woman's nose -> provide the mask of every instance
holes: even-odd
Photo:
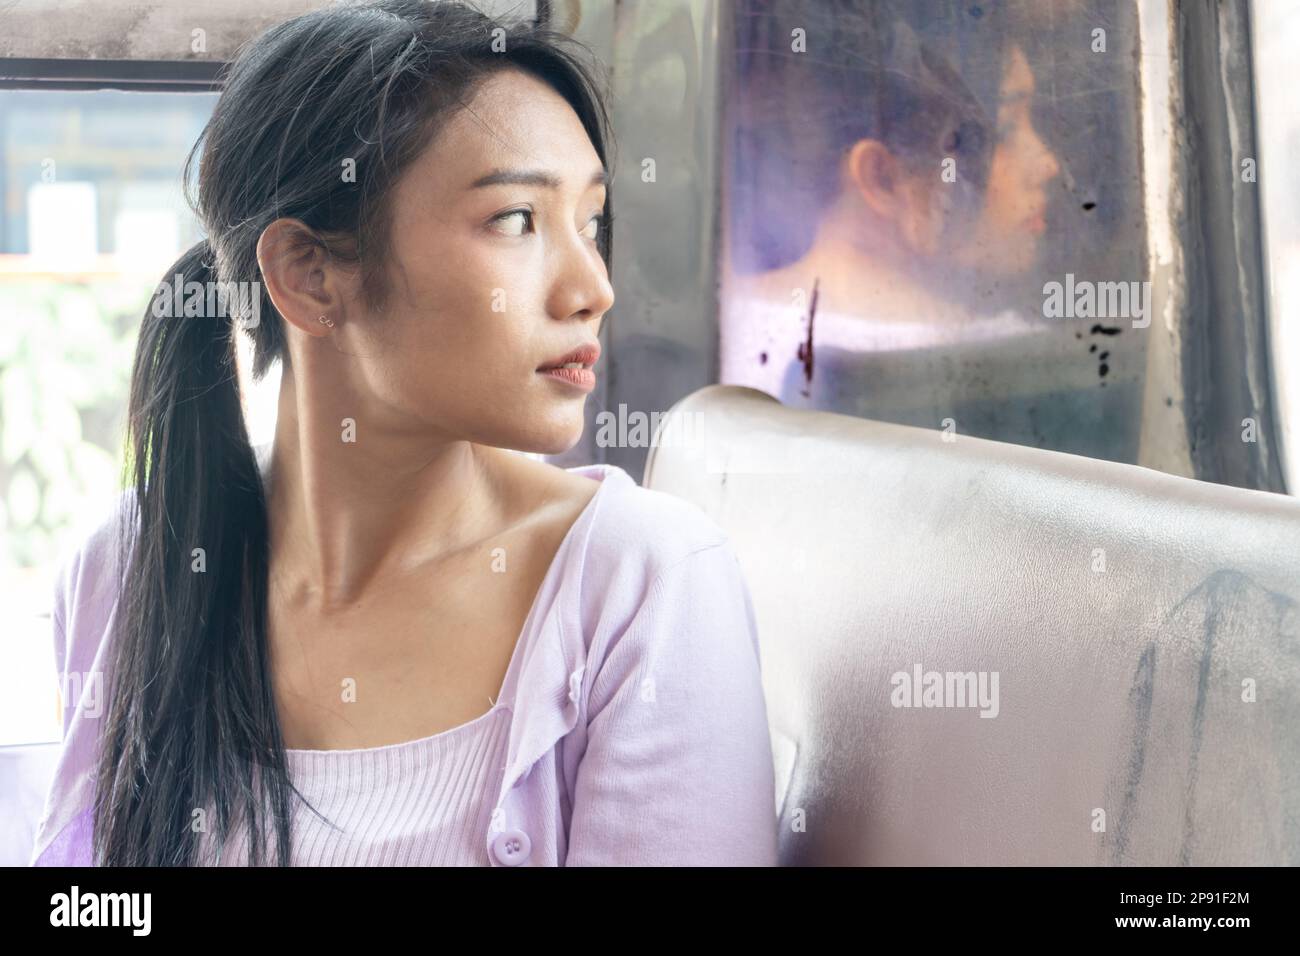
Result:
[[[604,315],[612,306],[615,297],[605,261],[586,239],[578,239],[586,245],[565,253],[569,264],[561,276],[557,291],[562,299],[557,305],[556,314],[565,318],[584,312],[588,318],[597,318]]]
[[[587,282],[582,290],[587,300],[579,306],[579,310],[585,310],[592,317],[599,317],[605,314],[612,306],[615,296],[608,272],[602,259],[597,255],[595,265],[589,269]]]

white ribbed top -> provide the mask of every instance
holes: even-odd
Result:
[[[286,761],[292,781],[325,821],[294,797],[291,864],[297,866],[489,866],[485,840],[505,766],[511,710],[502,702],[477,719],[434,736],[382,747],[347,750],[286,750]],[[229,842],[218,866],[248,866],[247,830],[241,827]],[[204,851],[211,860],[215,841],[204,837]]]

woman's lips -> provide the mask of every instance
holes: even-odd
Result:
[[[595,388],[596,376],[592,369],[584,367],[582,368],[557,368],[541,370],[537,373],[551,378],[567,386],[576,388],[588,393]]]

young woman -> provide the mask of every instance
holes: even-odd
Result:
[[[774,864],[777,852],[774,783],[752,603],[724,533],[694,506],[643,488],[612,465],[561,470],[516,452],[562,453],[579,439],[602,320],[610,309],[607,117],[596,85],[563,36],[498,22],[457,4],[386,0],[313,12],[277,26],[241,52],[203,136],[197,208],[209,236],[172,266],[143,320],[130,397],[130,483],[120,513],[93,534],[63,570],[54,607],[55,646],[66,689],[64,746],[32,861],[40,865],[347,864],[411,865]],[[233,364],[237,330],[252,334],[256,378],[278,360],[283,370],[274,442],[254,450],[247,436]],[[194,302],[215,285],[249,307],[233,316]]]

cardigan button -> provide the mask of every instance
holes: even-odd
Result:
[[[581,693],[581,683],[585,667],[579,668],[570,675],[568,698],[571,703],[577,704]]]
[[[531,853],[531,840],[523,830],[513,829],[498,834],[493,843],[493,852],[498,862],[506,866],[516,866],[526,861]]]

